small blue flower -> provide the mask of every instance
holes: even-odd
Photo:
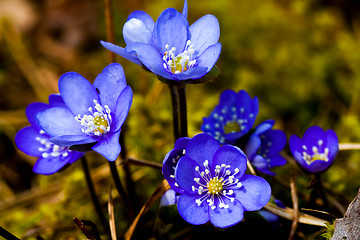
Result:
[[[122,66],[116,62],[106,67],[101,74],[97,76],[93,85],[82,76],[75,72],[66,73],[61,76],[59,82],[59,90],[66,106],[60,106],[51,108],[37,114],[36,118],[40,126],[47,134],[51,136],[50,140],[56,144],[67,147],[75,145],[92,144],[91,149],[101,154],[110,161],[115,161],[121,150],[119,139],[121,127],[126,118],[132,102],[132,89],[127,85]]]
[[[271,195],[271,189],[269,185],[263,178],[256,176],[244,174],[246,170],[247,162],[246,156],[238,147],[227,145],[220,147],[218,141],[208,134],[203,133],[197,135],[190,140],[187,145],[184,156],[180,158],[175,171],[175,179],[179,186],[184,191],[179,197],[177,205],[180,216],[186,221],[195,225],[203,224],[209,221],[216,227],[224,228],[232,226],[240,222],[243,218],[244,211],[255,211],[260,209],[268,203]]]
[[[60,95],[50,95],[49,100],[49,105],[47,104],[38,102],[30,104],[26,109],[26,114],[31,126],[24,127],[16,133],[15,140],[16,146],[23,152],[31,156],[38,157],[33,169],[34,172],[40,174],[49,175],[58,171],[66,165],[74,162],[84,155],[83,153],[72,151],[67,147],[63,147],[50,142],[50,136],[45,133],[36,122],[35,115],[39,112],[49,109],[56,106],[65,106]]]
[[[174,147],[170,152],[168,152],[163,161],[163,165],[162,172],[164,177],[168,182],[171,188],[177,192],[177,193],[181,193],[183,192],[182,188],[181,190],[175,180],[175,170],[178,162],[181,157],[185,155],[185,150],[190,138],[184,137],[176,140]]]
[[[261,172],[269,175],[274,176],[275,174],[270,169],[270,168],[284,165],[287,160],[278,153],[285,147],[287,140],[286,136],[284,132],[280,130],[273,130],[272,128],[275,122],[274,120],[267,120],[258,125],[255,130],[249,138],[246,144],[245,148],[245,152],[249,160],[256,169]]]
[[[257,116],[259,109],[259,105],[257,97],[251,98],[245,90],[242,90],[237,93],[232,90],[224,90],[221,95],[219,103],[212,112],[209,117],[203,119],[203,124],[201,127],[202,131],[211,135],[218,140],[220,144],[233,144],[240,138],[249,132],[253,125]]]
[[[289,143],[290,149],[295,159],[300,165],[304,169],[309,172],[314,173],[318,173],[323,171],[327,169],[332,163],[339,149],[338,143],[338,139],[336,133],[330,129],[325,132],[321,127],[317,126],[312,126],[306,130],[304,134],[302,139],[293,134],[290,138]]]
[[[220,33],[219,23],[216,17],[212,15],[205,15],[190,26],[186,18],[187,12],[187,3],[185,0],[183,14],[172,8],[168,8],[162,12],[156,22],[146,13],[142,11],[134,11],[129,17],[123,28],[123,34],[126,45],[125,49],[110,43],[101,41],[102,45],[109,50],[141,66],[144,66],[152,72],[166,79],[179,81],[180,80],[197,79],[202,77],[212,69],[216,62],[220,54],[222,44],[218,42]]]

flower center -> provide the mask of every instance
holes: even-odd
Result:
[[[221,177],[220,179],[217,177],[215,177],[211,179],[207,184],[207,188],[209,193],[214,194],[219,194],[219,192],[221,192],[223,188],[223,181],[222,183],[223,179]]]
[[[194,48],[194,46],[189,39],[186,44],[185,49],[182,53],[175,55],[176,51],[175,47],[170,48],[168,44],[165,45],[165,49],[167,50],[164,55],[163,58],[164,61],[163,66],[166,70],[174,74],[177,74],[185,71],[191,68],[195,65],[196,61],[193,57],[194,51],[193,46]]]
[[[227,123],[224,127],[224,133],[227,134],[227,133],[240,132],[241,130],[239,123],[236,121],[229,121],[231,122],[227,122]]]
[[[304,145],[301,147],[305,150],[302,154],[304,159],[308,165],[317,160],[321,160],[327,162],[329,161],[328,155],[329,153],[329,148],[326,147],[322,153],[319,152],[319,149],[323,143],[322,139],[318,141],[318,146],[313,146],[311,150],[312,150],[312,154],[309,154],[306,145]]]
[[[235,168],[233,172],[230,171],[231,166],[226,164],[216,165],[213,172],[210,170],[208,160],[205,160],[203,164],[205,170],[201,171],[199,166],[195,166],[195,171],[201,176],[193,179],[196,184],[192,186],[192,191],[196,192],[201,198],[196,199],[196,203],[199,207],[205,200],[213,211],[216,207],[223,208],[229,208],[229,205],[225,203],[224,199],[228,199],[230,202],[234,202],[235,198],[231,196],[234,194],[234,190],[241,188],[242,184],[236,176],[240,172],[238,168]],[[217,201],[214,201],[216,197]]]
[[[107,105],[104,106],[104,107],[99,104],[96,100],[93,100],[95,107],[96,111],[93,111],[93,108],[91,107],[87,110],[91,113],[90,115],[86,115],[86,114],[81,117],[80,115],[76,116],[75,117],[76,122],[77,121],[83,126],[82,131],[83,132],[90,135],[92,134],[98,136],[100,136],[109,132],[111,123],[112,122],[111,111]]]
[[[67,147],[62,147],[53,143],[49,141],[48,137],[43,137],[45,138],[39,137],[35,137],[36,141],[39,141],[42,145],[43,146],[38,148],[38,149],[41,153],[42,151],[42,156],[43,158],[54,157],[67,157],[69,153],[71,150]],[[44,131],[40,130],[40,134],[44,134]]]

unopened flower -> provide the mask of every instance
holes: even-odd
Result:
[[[274,120],[267,120],[258,125],[246,143],[245,152],[249,160],[254,167],[259,171],[272,176],[276,175],[270,169],[277,166],[281,166],[286,163],[286,159],[278,153],[285,147],[287,140],[285,133],[281,130],[273,130],[272,128],[275,122]]]
[[[318,173],[323,171],[327,169],[332,163],[339,149],[338,143],[338,139],[336,133],[331,129],[324,131],[321,127],[317,126],[312,126],[306,130],[304,134],[302,139],[296,136],[297,135],[292,135],[289,140],[290,149],[295,159],[300,165],[304,169],[309,172],[314,173]]]
[[[127,85],[122,66],[116,62],[106,67],[101,74],[97,76],[93,85],[82,76],[75,72],[66,73],[61,76],[59,82],[59,90],[66,106],[53,107],[37,114],[36,118],[40,126],[47,134],[51,136],[50,140],[56,144],[67,147],[78,145],[91,144],[91,149],[101,154],[110,161],[115,161],[121,150],[119,139],[121,127],[127,115],[132,102],[132,89]]]
[[[175,179],[179,186],[184,191],[179,197],[177,205],[180,216],[186,221],[195,225],[203,224],[209,221],[216,227],[224,228],[232,226],[240,222],[243,218],[244,211],[255,211],[260,209],[268,203],[271,193],[271,189],[268,183],[261,177],[245,174],[247,160],[245,155],[238,147],[227,145],[220,147],[219,143],[210,135],[203,133],[197,135],[190,140],[187,145],[184,156],[180,158],[175,171]]]
[[[47,175],[52,174],[58,171],[66,165],[74,162],[84,155],[82,152],[71,151],[68,147],[63,147],[51,142],[50,140],[50,136],[43,131],[37,123],[35,117],[36,114],[56,106],[65,106],[60,96],[61,95],[51,95],[49,98],[49,105],[47,104],[38,102],[30,104],[26,109],[26,113],[28,120],[31,125],[23,128],[16,133],[15,140],[16,146],[23,152],[31,156],[38,157],[38,159],[33,167],[35,173]]]
[[[209,134],[219,141],[220,144],[233,144],[240,138],[249,132],[253,125],[257,116],[259,109],[259,105],[257,97],[251,98],[245,90],[242,90],[237,93],[232,90],[224,90],[221,95],[219,103],[212,112],[209,117],[203,119],[203,124],[201,127],[202,131]]]
[[[151,17],[146,13],[142,11],[135,11],[129,17],[123,28],[123,34],[126,45],[125,49],[110,43],[101,41],[102,45],[109,50],[141,66],[143,66],[155,74],[169,80],[184,80],[201,78],[213,68],[220,54],[222,44],[218,42],[220,33],[220,29],[218,21],[216,17],[212,15],[205,15],[190,26],[186,18],[187,12],[187,2],[185,1],[183,13],[179,13],[176,9],[170,8],[163,11],[155,23]]]

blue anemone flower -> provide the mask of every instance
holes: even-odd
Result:
[[[110,161],[115,161],[121,150],[119,139],[121,127],[125,120],[132,102],[132,89],[127,85],[123,69],[120,64],[114,63],[107,66],[96,78],[93,85],[77,72],[69,72],[62,75],[59,80],[59,90],[66,106],[60,106],[51,108],[37,114],[36,117],[39,124],[46,133],[51,136],[50,140],[59,146],[90,145],[91,149],[99,153]]]
[[[244,153],[237,147],[230,145],[225,145],[220,147],[218,141],[208,134],[203,133],[197,135],[190,139],[187,145],[184,156],[180,158],[175,171],[175,179],[179,186],[184,192],[179,196],[177,205],[180,216],[186,221],[195,225],[203,224],[209,221],[216,227],[224,228],[232,226],[240,222],[243,218],[244,211],[257,211],[267,204],[270,199],[271,193],[270,185],[261,177],[245,174],[247,166],[247,159]]]
[[[32,125],[23,128],[16,133],[15,140],[16,146],[23,152],[31,156],[38,157],[38,159],[33,167],[33,171],[39,174],[50,175],[60,170],[66,165],[74,162],[84,155],[82,152],[71,151],[68,147],[63,147],[50,142],[50,136],[43,131],[37,123],[35,117],[37,113],[51,108],[57,106],[64,106],[64,103],[60,95],[50,95],[49,100],[49,105],[47,104],[38,102],[29,104],[25,111],[29,122]]]
[[[331,129],[324,131],[321,127],[317,126],[312,126],[306,130],[304,134],[302,139],[295,135],[292,135],[289,140],[290,149],[295,159],[300,165],[304,169],[309,172],[314,173],[318,173],[323,171],[327,169],[331,165],[337,154],[339,149],[338,143],[338,139],[336,133]]]
[[[202,131],[211,135],[218,140],[220,144],[233,144],[240,138],[249,132],[253,125],[259,111],[259,105],[257,97],[251,98],[245,90],[242,90],[237,93],[232,90],[224,90],[221,95],[219,103],[212,112],[209,117],[203,119],[203,124],[201,127]]]
[[[185,155],[185,150],[190,138],[186,137],[184,137],[176,140],[174,147],[170,152],[168,152],[163,161],[163,165],[162,172],[164,177],[168,182],[171,188],[178,193],[182,193],[183,191],[176,182],[175,179],[175,170],[178,162],[181,157]]]
[[[134,11],[129,17],[123,28],[123,34],[126,45],[125,49],[108,42],[101,41],[102,45],[109,50],[141,66],[145,67],[153,73],[166,79],[179,81],[180,80],[196,79],[200,78],[210,71],[214,66],[220,54],[222,44],[218,42],[220,34],[220,30],[219,23],[216,17],[212,15],[205,15],[199,19],[190,26],[187,20],[187,2],[185,1],[183,13],[179,13],[176,9],[170,8],[163,11],[155,23],[151,17],[146,13],[142,11]]]
[[[273,130],[272,128],[275,122],[274,120],[266,120],[257,126],[252,134],[249,138],[246,144],[245,148],[245,152],[249,160],[256,169],[261,172],[269,175],[274,176],[275,174],[270,169],[270,168],[284,165],[287,160],[278,153],[285,147],[287,140],[285,133],[281,130]]]

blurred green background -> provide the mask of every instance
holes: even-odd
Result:
[[[221,92],[226,89],[240,90],[245,89],[252,97],[257,96],[261,105],[255,125],[269,118],[276,120],[275,128],[284,130],[289,138],[293,133],[302,136],[305,129],[313,125],[335,130],[340,142],[360,142],[359,112],[360,108],[360,14],[360,4],[355,0],[196,0],[189,0],[188,20],[190,24],[205,14],[214,14],[220,22],[222,51],[217,64],[221,71],[219,77],[205,85],[188,85],[187,90],[189,137],[199,132],[203,117],[208,116],[217,103]],[[91,205],[79,161],[75,163],[64,171],[50,176],[43,176],[32,173],[32,167],[36,160],[19,152],[14,145],[14,136],[19,129],[28,124],[24,110],[29,103],[36,101],[46,102],[49,94],[58,92],[57,81],[62,74],[69,71],[76,71],[92,82],[109,62],[109,52],[101,46],[100,40],[106,40],[104,1],[80,0],[43,0],[37,1],[15,0],[1,0],[0,6],[0,225],[19,237],[31,239],[38,235],[48,239],[80,239],[84,237],[72,222],[72,218],[91,219],[96,223],[96,216]],[[134,101],[124,130],[127,152],[130,157],[161,163],[165,155],[173,146],[170,97],[167,87],[148,72],[118,56],[117,61],[123,65],[128,83],[134,90]],[[336,193],[344,209],[355,195],[360,185],[360,163],[359,152],[348,151],[339,153],[332,168],[324,174],[323,180]],[[144,10],[156,20],[163,9],[173,7],[181,12],[183,4],[181,0],[137,0],[121,1],[114,0],[113,9],[117,45],[125,46],[122,36],[122,27],[130,13],[135,10]],[[161,171],[147,167],[131,166],[132,178],[135,183],[138,205],[142,205],[162,180]],[[276,170],[278,180],[268,178],[278,199],[291,206],[288,189],[277,186],[279,181],[289,182],[290,172],[296,172],[298,187],[305,199],[309,194],[307,188],[310,178],[304,174],[292,163]],[[107,205],[110,179],[106,159],[94,153],[88,153],[89,160],[97,191],[105,209]],[[118,199],[116,216],[119,236],[129,225]],[[141,224],[143,229],[151,228],[153,216],[148,213]],[[117,196],[114,190],[115,201]]]

